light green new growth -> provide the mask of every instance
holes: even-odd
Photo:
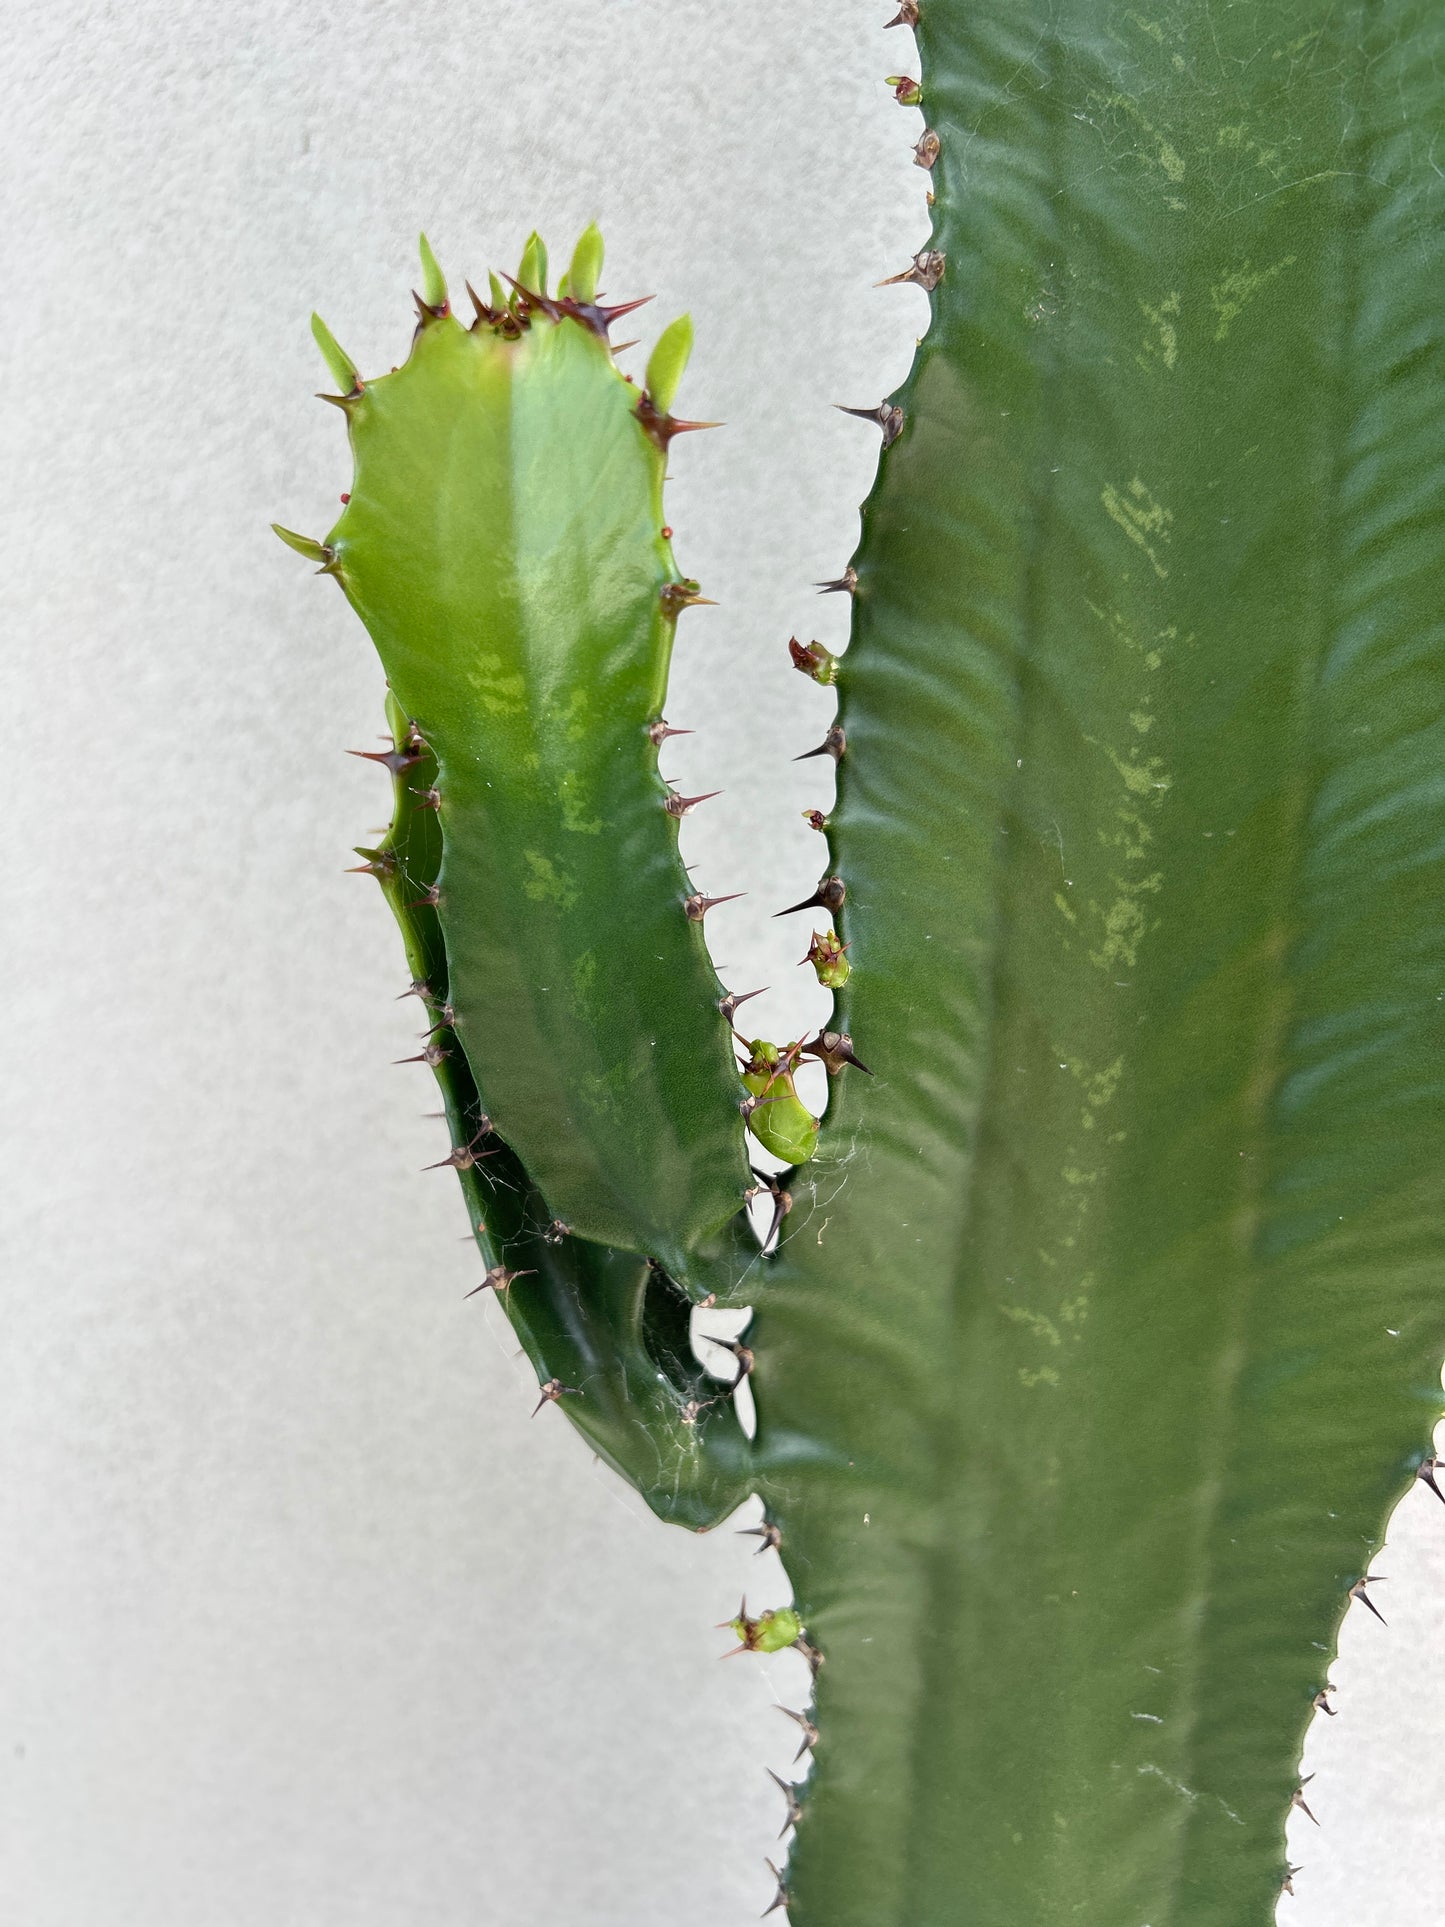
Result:
[[[375,639],[390,686],[394,822],[364,861],[396,913],[485,1273],[555,1402],[663,1516],[700,1528],[757,1494],[796,1591],[792,1608],[729,1620],[745,1654],[797,1648],[814,1669],[816,1702],[798,1717],[812,1772],[784,1792],[797,1839],[775,1902],[800,1927],[1266,1927],[1293,1877],[1284,1836],[1342,1613],[1362,1602],[1390,1507],[1433,1468],[1445,1323],[1440,1277],[1445,1195],[1445,642],[1437,503],[1445,490],[1445,182],[1423,134],[1445,115],[1445,14],[1426,0],[1233,8],[1184,0],[1155,19],[1097,0],[905,0],[893,25],[916,26],[922,77],[890,76],[931,190],[933,234],[893,280],[925,294],[931,319],[906,384],[863,415],[883,449],[855,558],[827,588],[853,599],[846,654],[792,640],[792,661],[840,697],[814,768],[839,780],[808,819],[828,840],[803,962],[836,994],[828,1029],[784,1047],[741,1039],[702,935],[715,904],[679,864],[680,798],[658,776],[668,664],[679,613],[703,598],[674,562],[661,491],[692,323],[663,330],[640,392],[612,364],[597,228],[585,231],[555,296],[538,236],[464,326],[425,243],[418,331],[402,368],[366,381],[317,321],[355,456],[348,506],[323,540],[277,533],[339,584]],[[755,1309],[734,1356],[756,1399],[756,1437],[691,1353],[689,1312],[700,1301]],[[831,1073],[822,1129],[792,1083],[805,1053]],[[764,1256],[742,1210],[747,1195],[772,1204]],[[791,1169],[754,1179],[744,1130]]]

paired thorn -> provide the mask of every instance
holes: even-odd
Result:
[[[489,1268],[480,1284],[464,1295],[466,1299],[490,1288],[499,1294],[509,1291],[511,1285],[516,1279],[535,1274],[532,1270],[510,1270],[503,1263]],[[480,1222],[476,1230],[480,1233],[486,1228]]]
[[[825,1662],[822,1652],[810,1644],[801,1633],[792,1645],[805,1659],[808,1664],[812,1678],[815,1682]]]
[[[754,1176],[759,1182],[744,1194],[747,1202],[766,1195],[773,1199],[773,1215],[767,1232],[762,1241],[762,1247],[765,1252],[773,1243],[785,1218],[792,1210],[794,1201],[791,1193],[781,1187],[775,1176],[750,1167]],[[775,1100],[758,1097],[742,1108],[745,1122],[761,1102]]]
[[[451,1168],[460,1171],[471,1169],[481,1160],[498,1154],[497,1150],[479,1152],[474,1148],[480,1138],[487,1134],[487,1126],[467,1145],[453,1147],[446,1158],[421,1169],[427,1170]]]
[[[435,907],[441,902],[441,894],[439,886],[434,882],[423,894],[421,898],[411,901],[402,907],[408,909],[422,907]]]
[[[821,907],[833,912],[841,909],[846,899],[846,886],[840,877],[830,875],[822,878],[814,894],[805,900],[774,914],[776,918],[814,907]]]
[[[1299,1809],[1316,1825],[1320,1824],[1308,1805],[1304,1798],[1303,1789],[1315,1777],[1313,1774],[1304,1778],[1291,1795],[1291,1805]]]
[[[1293,1896],[1295,1891],[1293,1884],[1294,1876],[1303,1871],[1302,1865],[1287,1865],[1285,1877],[1282,1883],[1282,1892]]]
[[[431,1002],[435,994],[425,980],[413,979],[406,989],[394,1001],[402,1001],[409,997],[415,996],[421,998],[425,1002]]]
[[[765,1864],[773,1875],[778,1887],[775,1896],[760,1918],[765,1919],[778,1910],[787,1908],[789,1904],[789,1896],[785,1879],[771,1859],[765,1859]]]
[[[397,777],[423,760],[423,752],[407,745],[386,751],[350,750],[346,753],[363,760],[368,760],[386,768],[393,777]]]
[[[925,132],[914,147],[914,161],[916,165],[931,172],[938,159],[941,151],[941,140],[936,131],[930,129]]]
[[[540,1387],[540,1395],[537,1405],[533,1408],[532,1417],[536,1416],[546,1404],[556,1402],[566,1395],[581,1395],[580,1388],[569,1386],[553,1376]]]
[[[555,322],[561,318],[562,309],[544,293],[524,285],[522,281],[502,270],[502,277],[512,288],[519,298],[522,312],[529,316],[534,311],[542,313]]]
[[[1441,1467],[1442,1462],[1438,1457],[1430,1456],[1423,1461],[1417,1470],[1417,1478],[1428,1486],[1440,1501],[1445,1504],[1445,1493],[1437,1482],[1436,1473]]]
[[[434,1068],[449,1057],[451,1053],[442,1046],[430,1044],[419,1054],[398,1060],[392,1060],[394,1064],[424,1063]]]
[[[786,1817],[778,1837],[783,1838],[790,1829],[795,1828],[802,1814],[802,1806],[797,1796],[798,1790],[795,1784],[784,1780],[771,1769],[767,1769],[768,1775],[784,1795],[787,1805]]]
[[[358,846],[355,852],[367,859],[357,866],[347,866],[345,873],[367,873],[379,879],[395,875],[397,868],[397,859],[391,850],[367,850]]]
[[[499,283],[493,279],[494,298],[490,303],[483,301],[469,281],[465,285],[476,312],[472,326],[474,330],[484,323],[492,327],[508,338],[519,338],[526,324],[525,319],[517,314],[506,302]]]
[[[724,423],[717,421],[700,421],[680,418],[658,409],[650,393],[643,392],[632,412],[649,438],[660,451],[666,454],[670,443],[677,435],[723,427]]]
[[[802,1046],[802,1053],[812,1055],[824,1063],[830,1077],[840,1074],[844,1067],[850,1065],[869,1075],[871,1071],[854,1053],[849,1033],[823,1029],[815,1040]]]
[[[719,1001],[718,1007],[727,1022],[731,1024],[738,1008],[744,1003],[766,991],[769,987],[764,987],[749,993],[729,993]]]
[[[901,435],[904,425],[904,414],[901,407],[884,402],[873,408],[858,408],[835,404],[838,411],[875,424],[882,430],[884,449],[890,447]]]
[[[1371,1584],[1384,1582],[1383,1576],[1364,1575],[1349,1588],[1349,1597],[1361,1601],[1383,1626],[1388,1623],[1368,1595],[1366,1588]]]
[[[852,594],[856,592],[858,585],[858,576],[855,568],[850,564],[840,577],[834,580],[819,582],[814,585],[820,593],[842,592]]]
[[[683,907],[689,920],[700,923],[711,908],[728,901],[737,900],[747,893],[739,892],[721,896],[707,896],[700,893],[691,894],[683,899]]]
[[[769,1550],[780,1551],[782,1542],[781,1528],[774,1522],[766,1519],[757,1527],[739,1530],[738,1536],[757,1536],[761,1542],[754,1555],[759,1556]]]
[[[647,726],[646,733],[654,746],[660,748],[663,743],[672,737],[695,733],[692,729],[680,729],[670,726],[664,718],[660,718]]]
[[[660,591],[660,598],[665,614],[674,617],[685,608],[693,606],[717,606],[714,599],[701,595],[699,582],[691,578],[684,578],[678,581],[665,584]]]
[[[543,1242],[551,1246],[560,1246],[572,1233],[572,1227],[560,1218],[554,1218],[542,1233]]]
[[[797,1724],[801,1731],[802,1737],[798,1750],[794,1757],[794,1764],[803,1757],[804,1753],[815,1749],[819,1739],[819,1730],[806,1713],[780,1706],[778,1710]]]
[[[1314,1697],[1312,1703],[1313,1707],[1330,1717],[1336,1717],[1336,1709],[1329,1705],[1327,1695],[1337,1690],[1332,1683],[1327,1682]]]
[[[837,763],[841,761],[846,751],[846,733],[841,723],[835,723],[828,730],[821,744],[815,748],[793,759],[797,761],[808,760],[823,756],[829,756]]]
[[[875,284],[875,288],[911,283],[919,286],[930,293],[935,290],[945,272],[946,258],[944,252],[937,250],[924,250],[916,254],[908,268]]]
[[[703,801],[710,800],[724,792],[720,791],[703,793],[688,797],[671,790],[663,803],[666,812],[675,818],[680,819],[690,814],[695,807]]]
[[[421,294],[413,290],[413,298],[418,314],[419,324],[423,327],[450,314],[450,303],[444,300],[438,305],[429,304]]]
[[[434,786],[425,790],[410,789],[410,793],[417,799],[417,807],[439,812],[442,805],[442,797],[439,789]]]
[[[738,1362],[738,1373],[733,1382],[733,1390],[752,1373],[755,1363],[755,1355],[751,1348],[738,1341],[716,1341],[724,1344],[726,1349],[730,1351]]]

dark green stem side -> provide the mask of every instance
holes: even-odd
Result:
[[[726,1387],[703,1370],[690,1349],[690,1299],[665,1272],[630,1253],[595,1245],[562,1229],[511,1148],[490,1128],[467,1063],[446,1020],[450,983],[440,921],[426,898],[439,869],[442,842],[435,810],[425,805],[437,777],[435,759],[427,747],[412,742],[410,720],[391,697],[387,717],[406,762],[393,774],[394,816],[387,838],[377,849],[358,852],[374,870],[401,929],[419,1008],[436,1020],[418,1044],[432,1058],[454,1148],[475,1159],[456,1170],[487,1277],[538,1374],[539,1386],[558,1388],[556,1400],[594,1449],[668,1521],[701,1530],[729,1514],[751,1491],[750,1452]]]

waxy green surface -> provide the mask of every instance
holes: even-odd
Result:
[[[365,385],[346,406],[356,468],[348,505],[325,541],[342,587],[374,638],[395,696],[437,756],[442,857],[436,880],[458,1035],[485,1105],[559,1216],[580,1235],[664,1258],[680,1271],[687,1251],[733,1216],[749,1181],[728,1036],[701,927],[683,913],[688,884],[647,726],[660,716],[675,617],[663,594],[679,577],[663,534],[662,455],[637,420],[638,393],[614,368],[606,345],[581,320],[540,318],[516,339],[442,315],[425,316],[405,365]]]
[[[1303,1739],[1349,1596],[1430,1441],[1445,1350],[1445,745],[1440,510],[1445,473],[1445,181],[1431,156],[1445,112],[1445,15],[1419,4],[1123,7],[1094,0],[922,0],[923,115],[942,145],[931,179],[945,274],[863,525],[854,633],[838,679],[848,744],[830,836],[852,973],[837,1014],[876,1076],[842,1078],[753,1327],[760,1477],[809,1635],[825,1654],[814,1717],[822,1734],[787,1876],[795,1927],[1266,1927],[1285,1879],[1284,1829]]]

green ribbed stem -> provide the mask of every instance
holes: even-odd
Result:
[[[1443,16],[1427,4],[1176,5],[1152,14],[1094,0],[923,0],[923,114],[940,139],[933,242],[947,266],[863,527],[853,641],[838,677],[848,748],[830,835],[853,971],[838,1016],[877,1075],[844,1080],[765,1293],[753,1335],[763,1483],[810,1636],[826,1654],[815,1717],[822,1734],[789,1875],[793,1927],[1263,1927],[1285,1879],[1284,1830],[1302,1742],[1344,1609],[1441,1413],[1445,1193],[1445,736],[1438,508],[1445,476],[1445,183],[1426,152],[1445,107]]]

